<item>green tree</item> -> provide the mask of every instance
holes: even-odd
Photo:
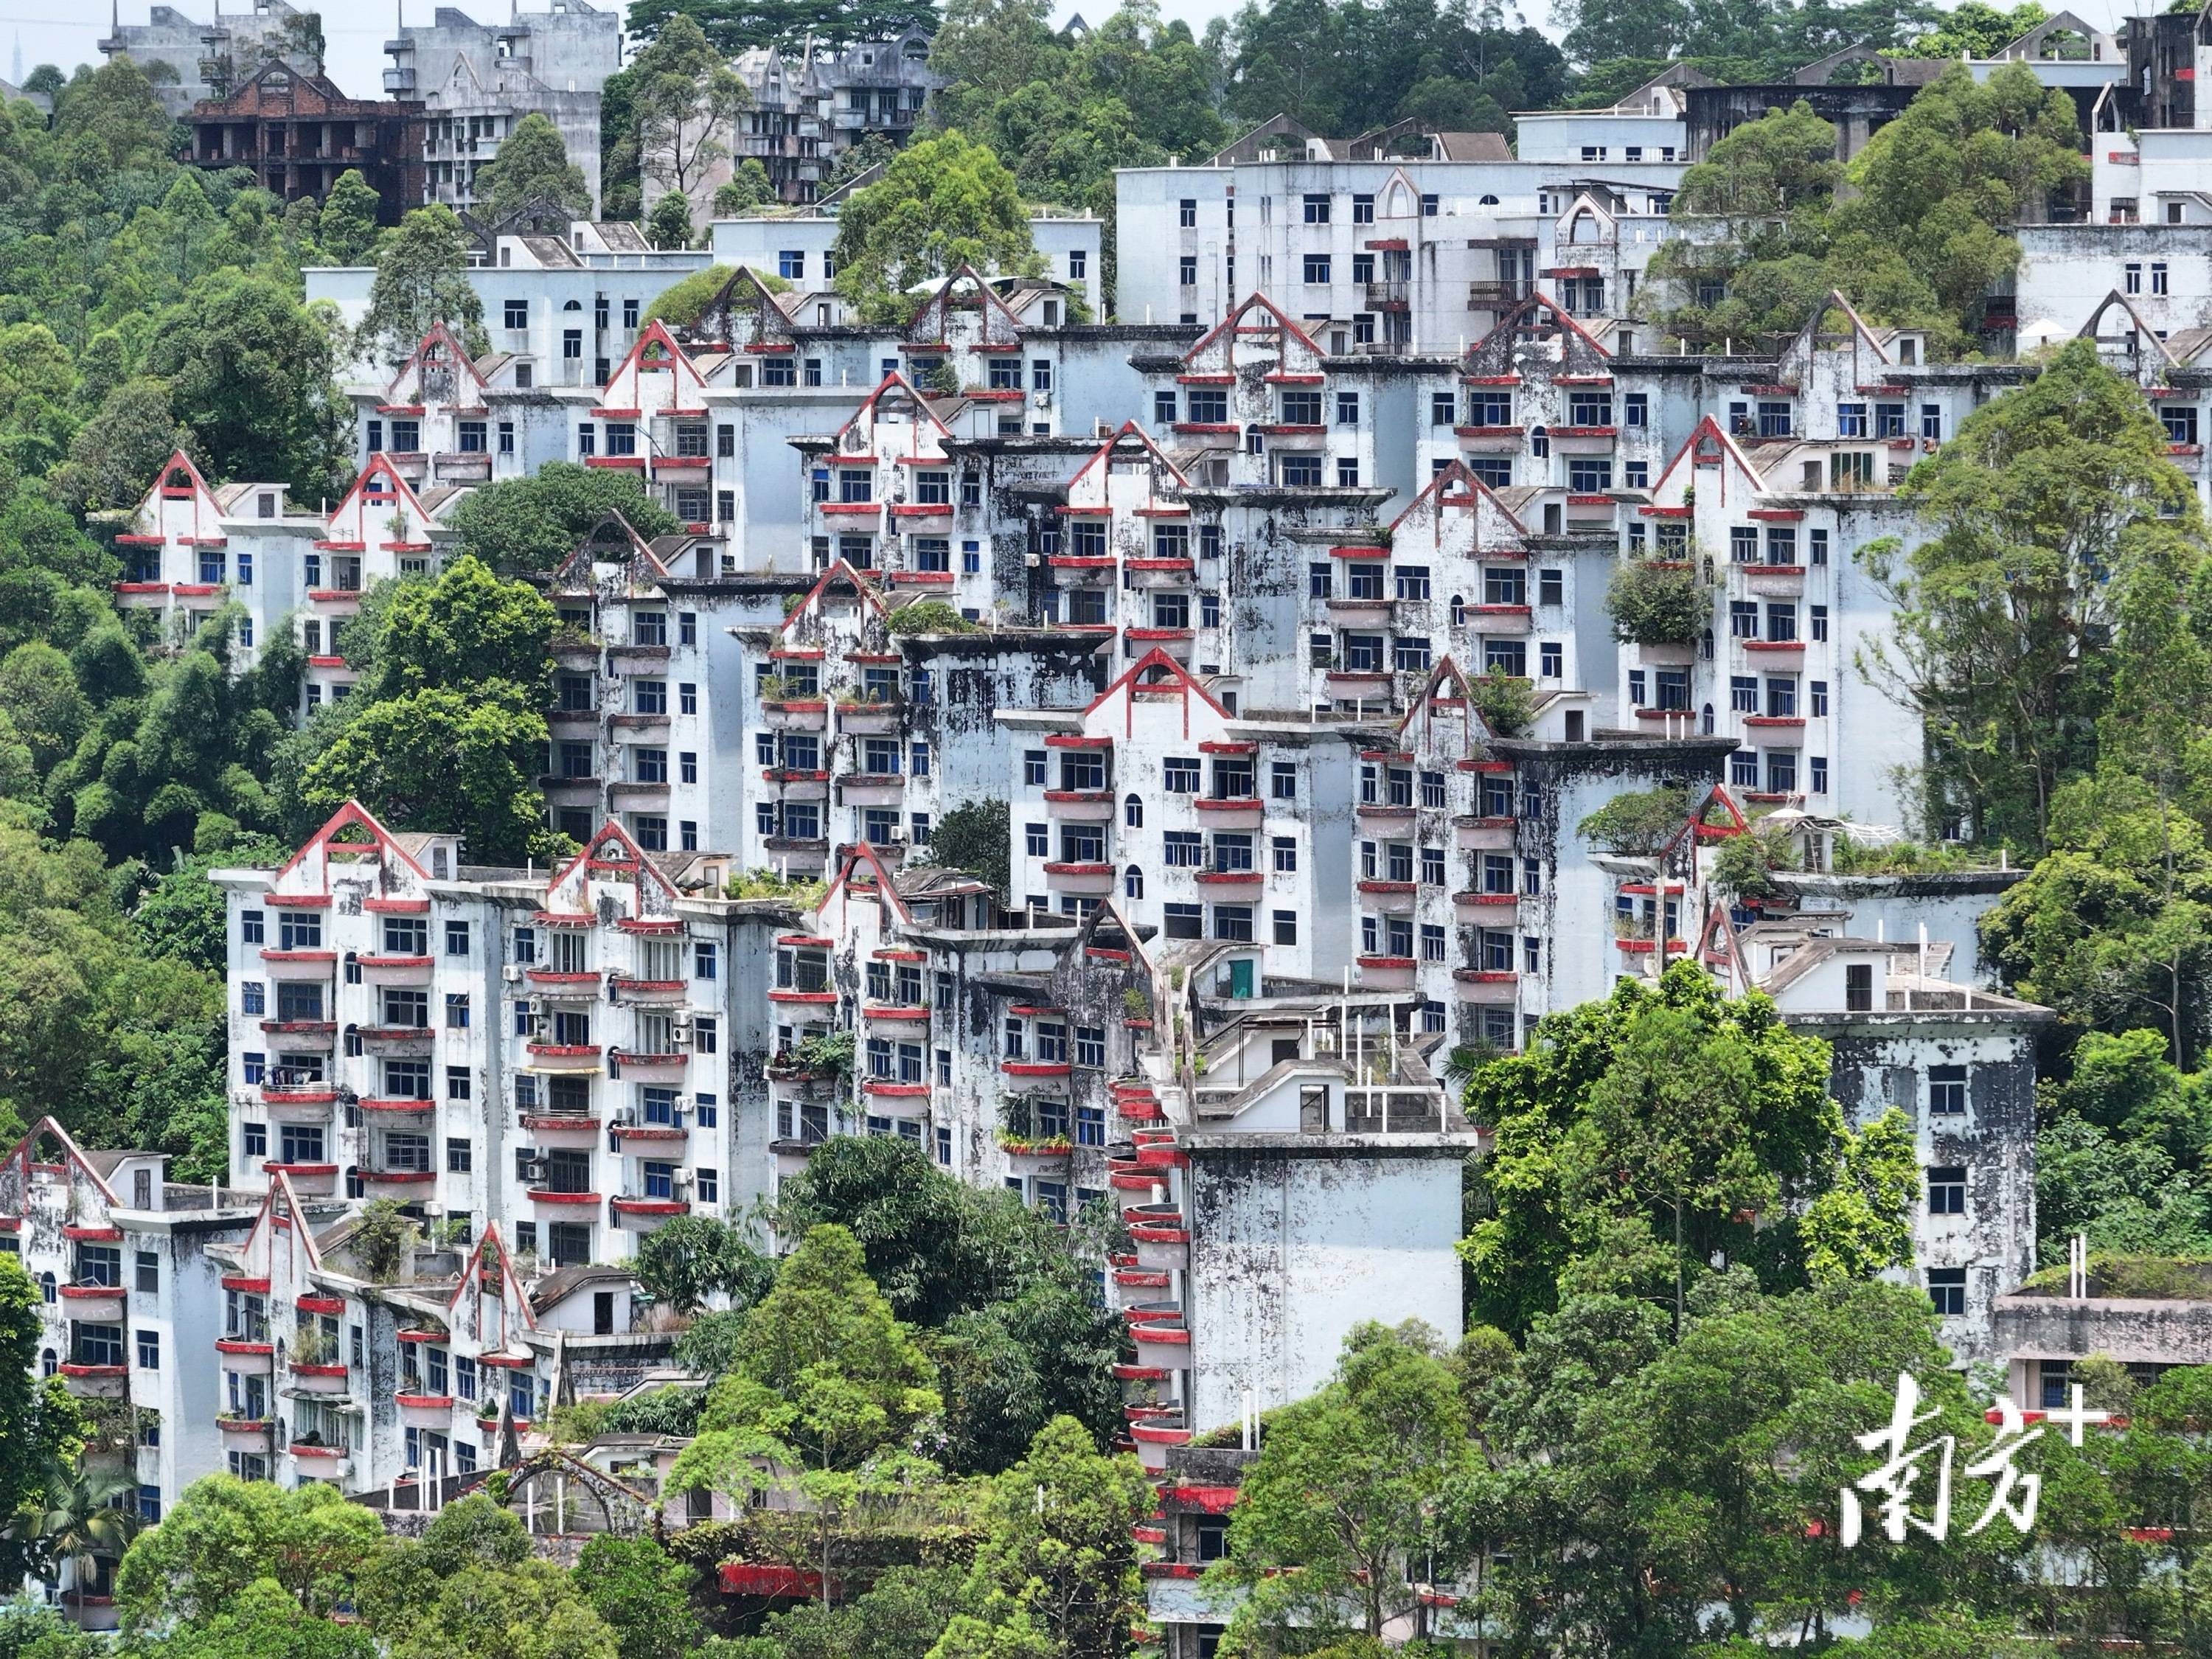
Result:
[[[380,233],[377,221],[381,198],[357,169],[349,168],[341,174],[323,204],[319,222],[319,241],[331,262],[345,266],[365,263],[374,252]]]
[[[1981,837],[2040,848],[2060,784],[2093,762],[2102,640],[2135,566],[2194,532],[2198,516],[2193,489],[2167,457],[2165,430],[2134,386],[2100,363],[2092,342],[2073,342],[2032,383],[1987,403],[1963,422],[1958,437],[1910,474],[1903,497],[1917,509],[1923,534],[1908,552],[1893,542],[1873,544],[1860,555],[1897,610],[1893,639],[1865,649],[1862,665],[1924,719],[1934,753],[1936,805],[1968,814]]]
[[[699,1648],[704,1633],[690,1602],[694,1569],[674,1559],[653,1539],[621,1539],[603,1534],[588,1540],[579,1555],[574,1577],[583,1599],[615,1634],[619,1659],[681,1659]]]
[[[551,605],[524,582],[501,580],[481,559],[465,554],[448,564],[434,581],[402,583],[392,595],[362,690],[380,701],[434,687],[462,691],[478,687],[513,687],[522,700],[543,700],[550,690],[553,666],[549,649],[556,617]]]
[[[695,235],[688,199],[681,191],[671,191],[665,192],[656,202],[647,223],[647,236],[655,248],[665,250],[683,250],[690,247]]]
[[[471,690],[439,689],[417,691],[368,705],[337,727],[327,747],[308,765],[301,781],[301,799],[310,815],[331,813],[349,799],[359,799],[392,829],[462,833],[471,860],[512,864],[553,854],[535,781],[537,758],[548,738],[541,708],[520,698],[513,687]]]
[[[40,1291],[17,1259],[0,1259],[0,1420],[9,1426],[0,1439],[0,1511],[10,1516],[45,1516],[55,1508],[56,1471],[81,1426],[66,1395],[40,1380],[38,1358],[44,1339]],[[19,1578],[40,1566],[40,1528],[20,1530],[11,1526],[0,1533],[0,1566]]]
[[[330,491],[345,450],[349,420],[334,388],[336,366],[330,337],[319,322],[277,283],[234,270],[223,270],[196,283],[180,303],[161,314],[147,360],[147,373],[167,380],[173,414],[190,430],[220,477],[285,483],[303,499],[315,499]]]
[[[387,1551],[384,1530],[376,1516],[319,1481],[294,1490],[216,1474],[192,1485],[159,1525],[140,1534],[131,1543],[116,1581],[116,1593],[126,1631],[152,1630],[175,1621],[198,1623],[214,1619],[259,1579],[273,1580],[299,1612],[322,1616],[350,1598],[356,1587]]]
[[[776,192],[764,167],[757,158],[748,156],[739,161],[732,178],[718,188],[713,200],[713,213],[716,218],[737,217],[777,201]]]
[[[429,1523],[420,1543],[395,1545],[362,1576],[356,1605],[364,1623],[394,1659],[614,1659],[619,1656],[615,1632],[584,1598],[577,1577],[551,1563],[533,1559],[521,1521],[479,1492],[451,1504]]]
[[[1443,1510],[1449,1495],[1472,1475],[1476,1460],[1456,1376],[1437,1352],[1434,1334],[1415,1323],[1393,1330],[1368,1323],[1348,1335],[1334,1380],[1318,1394],[1271,1413],[1256,1461],[1246,1472],[1231,1522],[1229,1552],[1208,1576],[1246,1591],[1231,1627],[1273,1646],[1296,1632],[1305,1637],[1359,1633],[1379,1639],[1387,1623],[1408,1619],[1422,1628],[1422,1603],[1403,1564],[1431,1561],[1445,1539]]]
[[[807,1511],[805,1564],[820,1575],[820,1597],[826,1605],[836,1594],[836,1547],[842,1531],[869,1509],[928,1486],[938,1476],[935,1466],[909,1449],[914,1434],[941,1408],[933,1365],[866,1273],[860,1245],[843,1228],[815,1226],[780,1267],[774,1288],[746,1316],[737,1370],[716,1382],[696,1437],[670,1470],[672,1491],[708,1487],[734,1495],[781,1492]]]
[[[1834,195],[1844,171],[1835,157],[1835,130],[1802,100],[1787,110],[1769,109],[1764,117],[1739,125],[1712,145],[1705,159],[1687,170],[1670,210],[1685,226],[1654,258],[1650,276],[1668,302],[1665,313],[1670,330],[1685,334],[1747,339],[1767,334],[1796,332],[1828,287],[1826,265]]]
[[[679,13],[667,20],[633,66],[629,97],[636,124],[636,144],[641,172],[669,191],[687,196],[698,188],[711,168],[729,154],[727,140],[738,114],[751,103],[746,86],[690,15]]]
[[[2163,809],[2153,787],[2125,774],[2108,773],[2062,788],[2051,820],[2051,851],[1981,920],[1983,943],[2004,981],[2023,996],[2051,1006],[2074,1028],[2123,1031],[2151,1021],[2165,1033],[2176,1061],[2191,1065],[2203,1051],[2212,972],[2212,855],[2194,818]]]
[[[1693,1267],[1723,1250],[1731,1261],[1754,1261],[1778,1286],[1796,1279],[1796,1210],[1835,1186],[1844,1143],[1841,1112],[1827,1094],[1827,1045],[1790,1032],[1763,995],[1726,1000],[1701,967],[1679,961],[1653,986],[1625,980],[1609,999],[1547,1018],[1527,1050],[1480,1066],[1465,1091],[1466,1109],[1495,1131],[1495,1151],[1470,1173],[1486,1212],[1464,1243],[1476,1316],[1516,1332],[1570,1288],[1635,1291],[1680,1308]]]
[[[681,532],[682,520],[645,494],[642,485],[629,474],[590,469],[570,463],[550,463],[527,477],[502,481],[471,491],[450,517],[462,553],[472,555],[504,576],[550,572],[572,551],[586,532],[608,511],[618,512],[641,538]]]
[[[377,256],[368,307],[360,325],[360,337],[394,368],[405,362],[433,325],[442,322],[457,331],[473,349],[481,349],[483,336],[482,303],[467,276],[468,240],[458,220],[448,207],[435,204],[408,211],[396,233],[385,240]]]
[[[176,417],[168,386],[158,379],[141,377],[125,380],[106,395],[96,415],[78,429],[70,444],[68,461],[51,476],[59,497],[81,512],[135,507],[173,453],[198,448],[194,437]]]
[[[589,217],[592,206],[591,188],[581,167],[568,161],[564,138],[549,117],[533,111],[517,122],[479,175],[477,188],[489,216],[496,220],[513,214],[537,198],[546,198],[569,218]]]
[[[1029,274],[1036,264],[1029,221],[1012,175],[989,150],[952,131],[910,146],[892,162],[881,179],[849,197],[839,216],[836,252],[838,289],[869,316],[887,317],[911,308],[907,291],[933,277],[941,277],[965,264],[1000,275]]]
[[[45,1480],[43,1495],[36,1505],[20,1516],[15,1523],[42,1575],[50,1584],[60,1589],[65,1578],[81,1594],[93,1580],[96,1559],[120,1560],[139,1527],[137,1476],[133,1470],[80,1460],[54,1462]]]
[[[934,1654],[940,1659],[1005,1651],[1010,1641],[1026,1644],[1045,1659],[1087,1659],[1125,1651],[1129,1628],[1145,1614],[1131,1528],[1152,1512],[1154,1499],[1143,1472],[1130,1456],[1098,1453],[1087,1427],[1063,1416],[1040,1430],[1024,1458],[990,1481],[981,1503],[983,1538],[972,1564],[963,1599],[967,1610],[953,1618]]]
[[[1894,1107],[1861,1131],[1844,1133],[1837,1182],[1808,1206],[1802,1228],[1808,1273],[1816,1285],[1868,1280],[1893,1267],[1911,1267],[1913,1206],[1920,1196],[1917,1153],[1909,1121],[1901,1109]]]
[[[1613,797],[1577,824],[1577,834],[1603,850],[1619,854],[1650,857],[1661,852],[1681,834],[1690,819],[1691,805],[1686,791],[1664,787],[1651,790],[1626,793]]]
[[[2014,61],[1981,82],[1961,63],[1920,91],[1897,118],[1878,129],[1849,167],[1852,192],[1835,211],[1835,264],[1844,271],[1873,260],[1895,258],[1932,297],[1953,340],[1969,339],[1978,333],[1984,297],[2017,265],[2019,249],[2012,228],[2021,221],[2048,219],[2051,203],[2067,201],[2088,179],[2072,100],[2061,88],[2045,87],[2029,64]],[[1906,321],[1878,307],[1885,321]]]
[[[945,812],[931,835],[930,851],[932,860],[948,867],[965,871],[988,883],[1002,902],[1010,891],[1010,809],[1005,801],[963,801]]]
[[[655,1303],[684,1316],[696,1313],[712,1299],[725,1298],[739,1313],[756,1304],[774,1282],[774,1260],[753,1246],[745,1229],[708,1216],[672,1218],[639,1243],[635,1271],[640,1286]]]

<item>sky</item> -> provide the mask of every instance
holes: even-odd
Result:
[[[50,61],[69,71],[80,63],[100,61],[94,42],[106,33],[114,0],[0,0],[0,65],[12,80],[17,55],[23,71]],[[327,70],[341,88],[354,96],[380,97],[386,60],[380,50],[399,21],[428,23],[439,0],[364,0],[359,6],[323,0],[319,7],[329,48]],[[1197,31],[1210,19],[1236,10],[1237,0],[1163,0],[1163,14],[1188,20]],[[2119,0],[2075,0],[2072,9],[2091,22],[2113,27],[2124,13]],[[445,0],[482,22],[501,21],[514,0]],[[1060,0],[1059,14],[1081,9],[1095,23],[1114,9],[1112,0]],[[217,0],[169,0],[175,9],[192,17],[211,18]],[[123,21],[143,23],[149,13],[149,0],[118,0]],[[1529,0],[1522,7],[1540,27],[1548,7],[1540,0]],[[523,10],[545,10],[544,0],[524,0]],[[247,10],[252,0],[229,0],[230,10]]]

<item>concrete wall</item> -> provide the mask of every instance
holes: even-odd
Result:
[[[1311,1395],[1333,1375],[1345,1335],[1360,1322],[1420,1320],[1449,1341],[1463,1328],[1458,1255],[1464,1138],[1184,1135],[1180,1143],[1189,1149],[1192,1241],[1184,1292],[1194,1361],[1186,1425],[1198,1433],[1237,1421],[1248,1390],[1264,1411]]]

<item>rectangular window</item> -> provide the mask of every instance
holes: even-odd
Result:
[[[1928,1074],[1929,1109],[1931,1115],[1963,1115],[1967,1109],[1967,1072],[1964,1065],[1941,1065],[1930,1066]]]
[[[1963,1268],[1931,1268],[1927,1271],[1927,1287],[1931,1303],[1936,1314],[1948,1316],[1963,1316],[1966,1310],[1966,1270]],[[2063,1404],[2063,1395],[2058,1399],[2045,1398],[2043,1403],[2046,1407]],[[2044,1361],[2046,1367],[2054,1362]]]
[[[1927,1169],[1925,1176],[1929,1212],[1932,1215],[1965,1215],[1966,1206],[1966,1170],[1962,1166],[1936,1166]]]

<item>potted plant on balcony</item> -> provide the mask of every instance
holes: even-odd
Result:
[[[1001,1149],[1014,1156],[1062,1157],[1072,1151],[1072,1143],[1064,1128],[1045,1118],[1039,1098],[1027,1095],[1007,1096],[1001,1103],[1001,1126],[997,1138]]]

